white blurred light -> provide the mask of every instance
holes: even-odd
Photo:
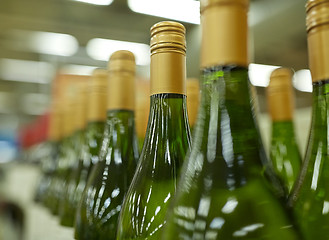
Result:
[[[83,75],[87,76],[92,75],[93,70],[99,67],[94,66],[80,65],[69,64],[71,65],[66,65],[61,68],[60,71],[61,73],[66,74],[79,75]]]
[[[250,64],[249,67],[249,76],[251,83],[255,86],[262,87],[266,87],[269,85],[270,77],[272,71],[280,67],[278,66],[267,65],[257,64]]]
[[[78,50],[79,46],[78,42],[76,38],[68,34],[56,33],[51,32],[33,31],[21,30],[15,29],[9,30],[9,35],[12,39],[9,43],[10,47],[21,50],[26,51],[30,51],[38,53],[45,54],[63,56],[71,56],[75,54]]]
[[[59,33],[43,32],[33,32],[32,34],[31,32],[30,42],[31,40],[30,45],[32,49],[33,50],[40,53],[53,55],[68,56],[74,55],[77,51],[79,46],[77,40],[73,36],[66,34]]]
[[[46,62],[30,61],[25,60],[7,59],[0,59],[0,78],[6,80],[13,81],[26,82],[39,83],[46,84],[50,82],[53,77],[55,73],[55,68],[51,64]]]
[[[194,24],[200,24],[200,2],[195,0],[128,0],[128,5],[131,10],[135,12],[150,15],[171,19],[179,21],[186,22]]]
[[[116,51],[121,50],[127,50],[132,52],[135,56],[137,65],[148,65],[150,62],[149,46],[146,44],[130,42],[113,40],[97,38],[94,38],[89,41],[87,45],[87,51],[88,55],[94,59],[104,61],[108,61],[110,56]]]
[[[313,90],[312,83],[312,79],[310,70],[306,69],[301,69],[303,70],[297,70],[299,71],[295,72],[293,80],[293,84],[296,89],[300,91],[307,92],[312,92]]]
[[[90,4],[99,5],[109,5],[114,1],[112,0],[72,0],[74,1],[86,3]]]

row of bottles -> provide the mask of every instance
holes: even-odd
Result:
[[[198,111],[193,107],[188,107],[186,95],[186,47],[184,26],[175,22],[161,22],[151,27],[151,45],[150,112],[144,141],[141,145],[135,133],[135,57],[130,51],[118,51],[111,56],[107,70],[96,69],[89,83],[77,87],[75,96],[55,103],[51,115],[51,129],[49,141],[52,150],[45,161],[43,178],[37,192],[37,198],[55,214],[59,216],[61,225],[75,228],[75,239],[243,239],[292,240],[327,239],[329,208],[326,183],[328,172],[325,162],[328,157],[327,87],[329,75],[328,57],[329,53],[329,0],[309,0],[307,6],[307,24],[310,64],[313,80],[313,115],[308,149],[303,162],[295,138],[293,120],[292,72],[288,69],[282,68],[273,71],[267,93],[269,109],[272,121],[272,137],[269,159],[264,149],[255,115],[248,74],[247,38],[248,34],[247,19],[249,0],[201,0],[202,44],[201,49],[200,103]],[[193,134],[191,138],[189,119],[197,114],[197,119],[190,121]],[[191,81],[193,89],[198,89],[198,81]],[[190,98],[198,103],[198,93]],[[143,148],[139,155],[139,144]]]

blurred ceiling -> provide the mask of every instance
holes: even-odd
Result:
[[[149,44],[149,29],[155,23],[165,19],[157,17],[135,13],[128,8],[127,0],[114,0],[110,6],[99,6],[68,0],[1,0],[0,7],[0,71],[4,70],[3,66],[1,70],[1,59],[31,60],[50,65],[46,73],[39,68],[29,70],[35,73],[36,82],[22,82],[0,74],[0,113],[3,119],[14,114],[20,117],[20,123],[25,123],[44,111],[49,103],[49,96],[51,89],[51,84],[43,81],[42,76],[53,75],[56,70],[68,64],[84,65],[102,67],[106,67],[106,62],[93,59],[87,55],[86,46],[89,41],[94,38],[101,38],[128,41]],[[249,16],[250,34],[250,49],[251,61],[257,63],[290,67],[296,70],[307,68],[307,48],[305,26],[305,1],[297,0],[251,0],[251,4]],[[39,31],[69,34],[77,40],[79,46],[75,54],[71,56],[61,56],[50,54],[43,54],[25,46],[28,36],[25,31]],[[188,47],[187,60],[188,77],[198,77],[199,71],[199,50],[201,29],[199,25],[184,23],[187,30],[187,43]],[[298,106],[304,106],[310,103],[310,94],[297,93],[302,100],[298,101]],[[148,67],[139,67],[139,75],[148,76]],[[259,90],[260,97],[264,96],[264,89]],[[189,9],[182,9],[182,14]]]

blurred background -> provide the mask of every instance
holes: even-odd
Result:
[[[193,0],[23,0],[1,0],[0,5],[0,194],[18,205],[24,212],[25,225],[24,230],[24,239],[51,239],[53,233],[55,239],[73,239],[71,229],[60,228],[55,218],[43,212],[44,210],[33,204],[34,189],[39,175],[38,158],[27,157],[29,151],[34,148],[38,148],[40,143],[46,139],[48,113],[53,93],[53,86],[60,74],[71,74],[85,76],[90,75],[93,69],[100,67],[106,68],[109,57],[114,51],[124,49],[132,51],[136,56],[138,78],[147,82],[149,78],[149,30],[152,25],[160,21],[169,19],[179,21],[185,25],[187,32],[187,78],[199,78],[199,58],[201,35],[199,8],[199,1]],[[271,71],[279,66],[292,68],[295,73],[293,81],[296,100],[295,123],[297,139],[303,156],[305,149],[310,123],[312,86],[307,61],[307,46],[305,24],[305,1],[297,0],[251,0],[249,16],[250,36],[250,79],[256,90],[259,110],[258,117],[265,146],[269,146],[271,126],[267,111],[265,88],[268,84]],[[142,91],[143,96],[148,94]],[[42,151],[38,152],[42,157]]]

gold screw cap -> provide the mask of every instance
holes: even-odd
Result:
[[[306,10],[307,14],[306,21],[307,30],[308,32],[315,27],[326,24],[329,24],[329,0],[309,0],[306,5]]]
[[[124,71],[131,72],[134,74],[136,69],[135,58],[134,54],[132,52],[125,50],[121,50],[113,53],[110,58],[108,66],[109,71]]]
[[[168,21],[163,21],[152,26],[150,31],[151,33],[151,42],[150,40],[151,55],[155,54],[159,52],[180,52],[185,55],[186,53],[185,27],[181,24],[176,22]]]

